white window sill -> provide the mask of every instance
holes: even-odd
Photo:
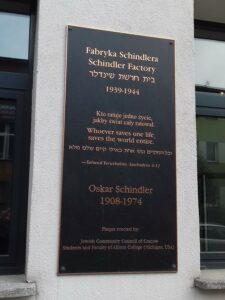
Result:
[[[24,275],[12,275],[8,276],[0,276],[0,299],[6,299],[23,297],[27,297],[36,295],[36,284],[32,282],[33,283],[30,283],[26,282],[25,277]]]
[[[194,279],[194,286],[197,288],[204,290],[224,290],[225,292],[225,270],[204,270],[200,273],[202,274],[197,278]]]

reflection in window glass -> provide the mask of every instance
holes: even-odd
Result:
[[[225,133],[225,118],[199,117],[197,119],[198,154],[198,175],[200,217],[200,229],[201,251],[204,252],[225,252]]]
[[[213,162],[217,161],[216,160],[216,155],[217,143],[211,142],[207,142],[206,146],[207,146],[206,148],[207,160]]]
[[[218,88],[225,89],[225,71],[224,73],[225,67],[225,42],[212,40],[199,39],[195,39],[195,68],[196,84],[198,85],[205,86],[213,88]]]
[[[15,123],[15,115],[16,107],[14,101],[0,100],[0,163],[0,255],[8,254],[9,248],[10,221],[11,202],[12,188],[13,160],[14,152]]]
[[[11,13],[0,12],[0,57],[4,57],[20,59],[28,59],[29,41],[29,33],[30,17],[26,15],[15,14]]]

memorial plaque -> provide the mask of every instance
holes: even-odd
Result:
[[[59,265],[59,274],[82,273],[147,272],[158,271],[177,271],[176,198],[175,132],[174,41],[170,40],[70,26],[68,30],[65,123],[63,180],[62,185],[62,202]]]

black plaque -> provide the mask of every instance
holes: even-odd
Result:
[[[59,274],[78,273],[137,272],[158,271],[177,271],[176,200],[175,130],[174,41],[170,40],[76,27],[68,27],[66,95],[64,153],[59,269]]]

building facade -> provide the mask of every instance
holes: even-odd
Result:
[[[39,0],[37,6],[27,11],[20,8],[15,12],[15,7],[24,1],[11,1],[11,7],[6,9],[5,1],[1,1],[2,13],[20,13],[31,16],[29,25],[35,28],[34,41],[30,40],[34,50],[34,56],[30,47],[29,57],[18,57],[25,65],[17,65],[17,69],[12,71],[9,66],[10,62],[3,59],[1,63],[1,85],[0,96],[10,112],[8,118],[15,118],[15,107],[5,101],[12,98],[19,99],[18,91],[26,93],[29,104],[24,106],[25,114],[31,115],[21,128],[30,128],[21,145],[25,150],[18,148],[20,152],[26,151],[25,159],[21,156],[18,161],[28,161],[30,165],[18,166],[17,180],[23,180],[16,191],[23,194],[20,199],[27,199],[27,211],[24,207],[23,220],[27,214],[26,233],[25,267],[9,272],[6,265],[2,270],[0,280],[0,297],[12,298],[20,295],[21,299],[60,300],[77,299],[81,300],[126,299],[142,300],[146,299],[163,300],[198,300],[209,299],[222,300],[225,296],[225,273],[223,257],[215,255],[213,266],[205,262],[209,258],[201,257],[200,252],[225,253],[225,248],[205,249],[205,240],[200,242],[200,234],[199,225],[211,223],[218,219],[217,211],[208,223],[199,216],[198,184],[196,119],[194,45],[194,19],[202,21],[201,25],[220,24],[218,31],[224,33],[225,14],[221,1],[216,1],[212,9],[210,1],[199,0],[195,2],[195,17],[193,0],[177,0],[107,1],[71,0],[65,1]],[[143,272],[127,274],[89,274],[58,276],[58,270],[63,162],[64,129],[66,82],[65,84],[67,27],[69,25],[171,40],[175,40],[175,92],[176,152],[177,236],[177,258],[178,264],[176,272]],[[223,114],[219,115],[221,119],[214,128],[215,134],[209,130],[213,127],[205,116],[210,114],[202,114],[200,99],[198,124],[199,150],[209,165],[211,161],[224,163]],[[10,137],[16,134],[10,128],[10,119],[1,134],[5,137],[0,169],[10,170]],[[19,88],[16,81],[15,86],[9,88],[4,81],[12,82],[11,78],[7,79],[2,72],[20,73],[19,83],[24,79],[24,73],[32,79],[32,90],[30,83],[24,83],[25,87]],[[211,201],[211,206],[224,208],[224,184],[222,179],[216,182],[218,197]],[[213,92],[203,88],[205,83],[199,85],[198,93]],[[212,173],[224,173],[224,169],[217,170],[215,165]],[[222,226],[225,216],[221,215],[218,223]],[[1,182],[10,181],[3,176],[0,172]],[[205,132],[210,132],[209,140],[204,136]],[[221,85],[217,89],[220,94],[224,87]],[[21,245],[25,242],[21,237]],[[204,88],[214,88],[209,85]],[[30,65],[25,64],[29,59]],[[23,185],[29,187],[21,189]],[[24,264],[22,258],[20,266]]]

